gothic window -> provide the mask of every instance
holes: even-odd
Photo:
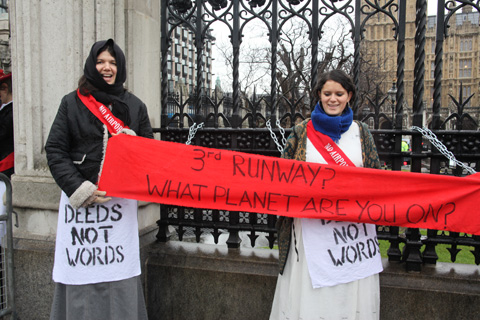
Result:
[[[460,51],[463,52],[468,51],[472,51],[472,39],[470,38],[466,38],[468,39],[462,39],[460,42]]]
[[[470,59],[460,59],[459,62],[459,78],[470,78],[472,75],[472,60]]]

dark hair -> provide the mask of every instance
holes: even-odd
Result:
[[[102,52],[107,51],[112,55],[112,57],[116,58],[116,54],[113,47],[113,43],[109,42],[106,42],[104,46],[99,49],[97,56],[101,54]]]
[[[82,75],[79,80],[78,83],[78,90],[79,88],[81,94],[84,95],[88,95],[88,94],[93,92],[98,91],[98,89],[88,81],[85,75]],[[113,46],[110,42],[106,42],[104,46],[99,49],[97,56],[101,54],[102,52],[107,51],[112,55],[112,57],[116,58],[116,55]]]
[[[356,91],[355,86],[351,77],[347,75],[344,71],[340,70],[332,70],[325,73],[319,74],[317,82],[312,92],[312,99],[315,104],[319,101],[319,93],[322,89],[325,83],[329,80],[339,83],[349,94],[351,91],[352,95],[350,101],[355,101]]]
[[[82,75],[78,81],[78,88],[81,94],[84,95],[88,95],[93,92],[98,91],[98,89],[93,86],[87,79],[85,75]]]

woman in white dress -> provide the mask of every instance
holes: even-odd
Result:
[[[374,225],[360,223],[280,217],[277,224],[279,232],[279,275],[270,317],[271,320],[282,319],[379,319],[380,299],[379,274],[383,269]],[[373,139],[366,125],[353,120],[353,113],[348,102],[354,101],[355,87],[350,77],[340,70],[334,70],[319,76],[316,86],[313,91],[317,102],[311,118],[295,126],[287,142],[282,158],[335,165],[337,164],[373,168],[380,168],[380,163]],[[336,156],[332,157],[333,150]]]

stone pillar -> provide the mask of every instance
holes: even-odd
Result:
[[[20,317],[27,319],[47,319],[49,315],[53,284],[51,278],[58,205],[60,191],[50,174],[47,164],[44,147],[49,131],[62,97],[76,88],[78,80],[83,73],[83,65],[93,43],[98,40],[113,38],[125,52],[127,63],[127,88],[146,103],[153,127],[160,127],[160,5],[158,1],[144,0],[33,0],[27,1],[9,0],[12,39],[11,44],[14,102],[15,150],[15,173],[12,177],[14,209],[18,214],[18,227],[14,227],[16,279],[16,302]],[[143,233],[152,233],[156,222],[159,218],[158,205],[151,204],[142,207],[139,216],[139,225]]]

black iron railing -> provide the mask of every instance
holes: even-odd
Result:
[[[356,118],[370,125],[384,169],[462,176],[468,174],[461,168],[452,168],[445,156],[418,132],[411,129],[411,125],[419,127],[429,127],[456,158],[474,168],[480,168],[480,132],[474,116],[465,112],[465,105],[472,97],[451,96],[451,105],[458,110],[444,116],[445,106],[441,107],[443,44],[449,22],[452,16],[465,6],[471,6],[477,15],[480,9],[477,1],[438,1],[439,8],[436,23],[435,75],[432,110],[427,110],[424,96],[425,50],[427,15],[427,0],[416,0],[414,89],[412,108],[407,107],[405,96],[405,55],[406,1],[314,0],[202,0],[162,0],[162,124],[155,131],[160,133],[162,140],[186,143],[191,124],[204,122],[206,126],[199,130],[192,141],[194,145],[275,156],[280,154],[265,121],[270,120],[273,125],[278,120],[288,136],[290,128],[300,120],[308,117],[312,104],[307,91],[299,91],[297,87],[286,90],[277,72],[282,67],[279,58],[285,25],[291,20],[301,20],[310,38],[305,48],[310,55],[309,70],[303,87],[312,87],[319,72],[326,68],[342,67],[351,73],[359,93],[353,107]],[[223,236],[229,248],[237,248],[247,240],[249,246],[257,246],[260,239],[270,248],[274,247],[276,239],[275,223],[277,216],[262,214],[176,207],[161,205],[158,238],[161,242],[173,238],[181,240],[221,242]],[[389,259],[393,261],[405,261],[408,270],[420,270],[423,263],[433,264],[437,261],[436,244],[447,244],[454,263],[460,245],[470,248],[477,264],[480,264],[480,240],[478,236],[429,230],[423,235],[417,228],[400,232],[400,228],[378,226],[378,238],[390,241]],[[396,43],[396,81],[389,99],[384,98],[387,92],[378,92],[379,85],[385,87],[383,78],[372,83],[364,73],[368,67],[362,54],[368,24],[380,15],[391,21],[392,36]],[[242,92],[239,78],[240,54],[245,37],[244,26],[257,19],[268,31],[270,62],[270,88],[264,96]],[[232,81],[223,92],[207,92],[204,85],[205,75],[212,72],[203,61],[209,31],[216,21],[228,27],[232,53]],[[166,67],[171,63],[170,45],[173,41],[176,28],[184,28],[193,35],[196,58],[194,84],[188,95],[167,85],[173,80]],[[328,24],[341,16],[350,31],[352,55],[340,65],[329,64],[332,57],[322,56],[322,41],[326,41]],[[411,149],[402,152],[402,140],[409,140]],[[274,125],[273,133],[281,142],[282,132]],[[476,208],[472,208],[472,214],[477,214]]]

